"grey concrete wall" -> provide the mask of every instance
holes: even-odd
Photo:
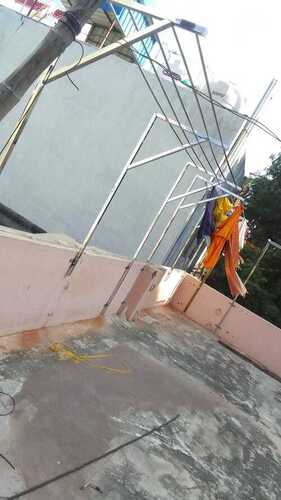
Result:
[[[0,201],[49,232],[63,232],[80,241],[91,225],[153,112],[158,111],[137,67],[114,56],[71,74],[81,91],[76,90],[66,77],[47,86],[42,95],[25,130],[0,178]],[[188,158],[184,152],[154,163],[141,169],[130,172],[91,243],[110,251],[131,256],[177,175]],[[5,78],[45,35],[47,27],[25,18],[22,26],[19,14],[0,6],[0,79]],[[144,157],[179,144],[166,123],[157,123],[137,158]],[[219,118],[226,143],[230,143],[241,124],[241,120],[224,111],[218,111]],[[182,227],[187,214],[182,213],[173,226],[158,254],[158,259],[165,255]],[[23,107],[25,100],[1,123],[0,146],[4,143]],[[185,88],[181,93],[197,129],[203,131],[202,123],[196,109],[194,99]],[[59,65],[77,61],[80,56],[80,47],[74,43],[61,58]],[[171,205],[162,218],[145,250],[146,254],[162,229],[169,214],[175,208]],[[170,81],[165,80],[164,84],[172,99],[182,121],[186,121]],[[210,135],[218,136],[208,103],[201,101],[207,114]],[[149,74],[151,83],[169,115],[173,115],[160,92],[156,79]],[[177,192],[186,189],[197,170],[191,167]],[[85,53],[92,52],[95,48],[85,45]],[[216,147],[217,156],[220,160],[221,151]],[[204,146],[210,157],[208,146]]]

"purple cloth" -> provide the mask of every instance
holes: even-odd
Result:
[[[198,231],[197,237],[197,241],[199,244],[201,240],[206,236],[211,237],[212,234],[215,228],[215,223],[213,213],[214,208],[216,201],[217,200],[213,200],[208,202],[207,202],[204,214]],[[216,188],[213,188],[209,194],[208,193],[207,198],[216,196],[217,194]]]

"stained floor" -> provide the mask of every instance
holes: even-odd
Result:
[[[107,500],[249,500],[280,500],[281,494],[281,384],[216,342],[215,338],[192,323],[169,310],[165,309],[145,315],[138,323],[128,323],[115,318],[97,331],[89,330],[85,335],[67,340],[67,347],[78,355],[107,354],[108,358],[96,360],[59,359],[58,354],[48,350],[35,350],[2,356],[0,363],[0,390],[15,395],[16,409],[11,415],[0,417],[0,450],[16,467],[15,472],[0,456],[0,498],[5,498],[100,455],[179,414],[179,418],[174,423],[101,461],[24,497],[39,500],[85,500],[103,498]],[[81,489],[85,482],[91,483],[87,488]],[[98,486],[100,492],[91,486]]]

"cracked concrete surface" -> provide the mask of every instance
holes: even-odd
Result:
[[[112,367],[128,367],[128,375],[108,373],[93,366],[96,362],[89,361],[78,364],[59,359],[50,351],[36,350],[3,355],[0,362],[0,390],[10,392],[16,398],[16,411],[9,417],[0,417],[0,452],[6,455],[16,466],[15,472],[0,458],[0,497],[6,497],[97,456],[163,422],[178,413],[180,417],[175,423],[102,461],[24,498],[43,500],[86,500],[100,498],[108,500],[209,500],[216,500],[279,500],[281,496],[281,384],[222,346],[208,333],[168,309],[145,315],[138,323],[130,323],[114,318],[100,329],[90,330],[82,336],[70,339],[65,343],[80,354],[108,353],[111,357],[98,363]],[[86,480],[98,485],[103,494],[91,488],[79,489]]]

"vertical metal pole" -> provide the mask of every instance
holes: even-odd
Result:
[[[134,254],[133,258],[136,259],[142,249],[150,234],[156,223],[159,219],[163,211],[164,210],[169,199],[178,185],[180,181],[184,175],[188,167],[194,165],[190,163],[187,163],[182,170],[176,180],[171,189],[165,198],[160,208],[149,227],[142,240],[136,250]]]
[[[116,23],[115,20],[114,20],[108,30],[100,46],[99,45],[99,49],[103,48],[107,40],[115,26]]]
[[[188,310],[190,306],[193,302],[198,294],[202,287],[205,283],[209,276],[211,272],[211,270],[209,270],[206,274],[201,281],[199,285],[195,291],[195,292],[190,299],[186,305],[183,311],[184,313]]]
[[[111,202],[118,190],[127,173],[128,169],[130,165],[133,161],[138,153],[142,145],[154,124],[156,119],[157,119],[157,115],[154,113],[139,140],[130,157],[128,161],[122,170],[106,200],[90,229],[83,241],[80,248],[74,257],[71,261],[69,266],[65,274],[65,278],[66,277],[71,275],[82,256],[101,221],[109,206]]]
[[[134,254],[132,259],[125,268],[121,276],[108,299],[101,312],[101,315],[103,315],[108,307],[111,303],[127,276],[149,236],[151,232],[163,211],[171,195],[172,195],[178,184],[184,175],[188,167],[194,165],[188,162],[182,170],[176,180],[163,202],[161,206],[153,220],[136,250]]]
[[[201,250],[202,247],[204,243],[204,239],[202,239],[194,253],[188,263],[188,266],[191,266],[191,270],[194,266],[195,267],[196,263],[199,259],[199,257],[196,262],[196,259],[196,258]],[[193,264],[194,262],[194,265]]]
[[[25,107],[12,132],[6,143],[2,149],[0,153],[0,174],[1,174],[17,143],[24,129],[39,98],[47,80],[54,68],[56,60],[42,75],[34,90]]]
[[[172,265],[172,269],[174,268],[182,255],[185,249],[186,245],[183,245],[183,246]],[[184,225],[184,227],[186,226],[196,211],[199,205],[199,201],[195,206],[194,208],[189,215]],[[201,213],[200,216],[196,223],[194,228],[189,238],[189,241],[193,236],[196,231],[197,231],[198,225],[199,224],[202,217]],[[206,180],[206,188],[208,188],[208,185]]]
[[[175,218],[185,198],[184,198],[182,199],[181,199],[173,213],[164,229],[152,251],[148,257],[146,262],[150,262],[151,260],[158,248],[167,232]],[[197,180],[198,176],[196,175],[189,186],[188,190],[189,192]]]
[[[251,132],[254,126],[253,122],[246,119],[243,122],[236,136],[233,140],[227,152],[229,160],[232,163],[246,139]],[[277,83],[277,79],[272,79],[269,84],[253,112],[250,116],[251,120],[256,120],[260,114],[264,106],[268,100],[272,93]],[[225,164],[225,160],[223,160],[221,166],[223,168]]]
[[[269,239],[263,249],[255,264],[249,273],[243,284],[246,286],[246,285],[256,270],[260,263],[264,257],[271,244],[271,240]],[[233,299],[230,304],[228,308],[219,322],[216,326],[215,332],[213,333],[217,333],[218,330],[221,329],[221,326],[225,320],[229,313],[232,308],[236,302],[238,297],[240,297],[238,293]]]
[[[221,131],[217,115],[213,99],[208,76],[207,69],[204,59],[203,53],[198,35],[195,35],[198,49],[202,67],[204,75],[210,101],[211,106],[217,129],[220,140],[224,155],[225,159],[225,161],[228,167],[234,183],[237,186],[236,180],[233,174],[228,158]],[[220,166],[219,164],[218,167],[221,172]]]

